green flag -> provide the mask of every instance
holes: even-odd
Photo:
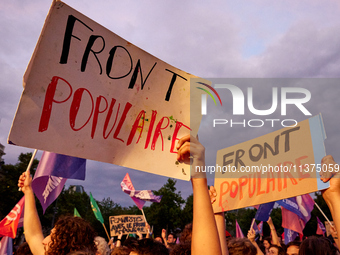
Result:
[[[76,217],[80,217],[81,218],[80,214],[79,213],[75,207],[74,209],[74,216]]]
[[[99,208],[90,191],[90,197],[91,207],[95,215],[95,216],[99,222],[100,221],[103,225],[104,224],[104,220],[101,213]]]

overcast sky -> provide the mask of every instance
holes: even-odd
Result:
[[[162,1],[150,0],[142,1],[70,0],[65,3],[137,46],[177,68],[198,76],[208,78],[340,78],[340,2],[328,0],[243,1],[218,0],[214,1]],[[47,0],[24,1],[13,0],[2,2],[0,9],[1,31],[0,50],[0,143],[6,146],[4,159],[6,164],[15,164],[20,152],[32,152],[31,149],[7,145],[7,138],[22,90],[22,78],[37,41],[51,2]],[[132,206],[133,202],[120,189],[120,182],[128,171],[136,189],[152,189],[157,190],[163,186],[167,178],[127,169],[109,164],[87,161],[87,180],[83,182],[69,180],[66,184],[80,184],[98,200],[109,197],[114,201],[124,206]],[[340,121],[339,85],[313,85],[310,89],[312,98],[307,107],[313,115],[322,112],[327,133],[326,150],[340,160],[339,148],[340,140],[338,132]],[[209,121],[213,118],[211,114],[208,118],[204,118],[199,134],[200,140],[207,148],[207,163],[214,164],[217,150],[276,130],[265,128],[248,131],[240,129],[221,127],[217,130],[212,129]],[[254,88],[259,108],[271,104],[269,88]],[[190,182],[177,181],[177,189],[181,191],[184,199],[192,193]],[[219,108],[215,115],[231,119],[230,108]],[[299,121],[307,118],[298,112],[288,116]]]

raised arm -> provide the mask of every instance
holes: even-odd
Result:
[[[274,225],[271,218],[270,216],[267,222],[269,226],[270,227],[272,240],[272,244],[276,245],[281,246],[281,242],[280,244],[279,239]]]
[[[146,238],[150,238],[150,237],[151,232],[150,234],[151,229],[150,231],[150,225],[147,223],[145,223],[145,227],[147,231]]]
[[[229,254],[228,249],[226,238],[226,232],[225,219],[224,212],[219,212],[221,213],[214,213],[215,220],[218,232],[220,242],[221,246],[221,250],[223,255],[227,255]],[[210,186],[209,191],[211,201],[212,205],[216,200],[216,195],[217,197],[216,188],[215,190],[214,186]]]
[[[257,250],[257,255],[264,255],[262,251],[259,247],[255,239],[256,235],[255,231],[253,228],[249,230],[247,236],[247,237],[256,248]]]
[[[330,210],[336,230],[338,233],[340,229],[340,174],[339,172],[335,174],[334,171],[330,173],[327,173],[331,175],[327,175],[322,176],[321,180],[325,182],[330,181],[330,186],[328,189],[324,190],[322,194],[324,199],[326,202]],[[339,166],[334,160],[332,156],[328,155],[323,158],[321,162],[323,165],[327,165],[327,170],[335,169],[337,168],[339,171]],[[324,169],[324,167],[321,168]]]
[[[163,239],[164,243],[164,244],[168,249],[169,247],[169,246],[167,242],[166,234],[166,230],[164,229],[162,229],[161,238]]]
[[[196,166],[205,166],[205,148],[199,143],[197,139],[189,135],[187,135],[179,140],[177,147],[178,151],[177,158],[178,162],[190,163],[190,157],[191,155],[192,163],[191,171],[192,176],[191,180],[193,189],[193,225],[192,236],[191,253],[192,255],[207,254],[212,254],[217,255],[221,254],[221,249],[216,225],[213,210],[211,205],[205,173],[195,173]]]
[[[43,234],[40,220],[37,211],[35,201],[34,193],[31,185],[32,181],[32,177],[30,176],[30,172],[29,170],[23,173],[19,178],[18,185],[21,189],[21,190],[25,195],[24,221],[24,226],[25,236],[26,240],[29,245],[31,252],[35,255],[41,255],[45,254],[43,242],[44,238]]]

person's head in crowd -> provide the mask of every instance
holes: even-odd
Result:
[[[257,250],[255,246],[252,244],[248,238],[233,238],[228,241],[228,247],[229,255],[255,255],[257,254]]]
[[[119,247],[115,247],[111,253],[110,255],[128,255],[130,254],[130,250],[126,247],[125,246],[121,246]]]
[[[311,236],[306,239],[301,243],[299,251],[299,255],[317,255],[321,254],[326,255],[331,255],[336,254],[337,249],[334,246],[327,238]]]
[[[284,255],[286,254],[283,248],[277,245],[271,245],[269,248],[269,254],[272,255]]]
[[[15,253],[15,254],[22,255],[31,255],[32,253],[27,242],[23,242],[17,249]]]
[[[169,250],[162,243],[158,242],[153,239],[149,238],[143,238],[145,239],[131,241],[127,242],[124,242],[124,246],[125,246],[130,250],[130,254],[128,255],[169,255]]]
[[[265,237],[263,241],[263,244],[266,250],[269,250],[269,248],[271,244],[271,237]]]
[[[191,242],[192,232],[192,223],[190,223],[186,225],[181,234],[179,238],[180,243],[182,243]]]
[[[176,237],[174,234],[175,233],[169,233],[167,238],[167,242],[168,244],[172,244],[175,243],[177,238]]]
[[[67,254],[68,255],[93,255],[97,254],[95,253],[94,252],[87,249],[79,251],[73,251]]]
[[[299,251],[299,248],[301,244],[301,242],[297,241],[292,241],[287,244],[286,254],[289,255],[298,255]]]
[[[110,253],[110,249],[107,242],[106,241],[103,237],[97,236],[96,236],[94,240],[97,250],[96,254],[99,255],[109,255]]]
[[[184,242],[186,243],[182,243],[176,244],[172,247],[170,251],[170,255],[191,255],[191,243],[189,242]]]
[[[163,239],[160,235],[156,235],[158,236],[155,236],[154,240],[160,243],[164,244],[164,240]]]
[[[43,241],[44,248],[47,255],[57,254],[59,255],[63,254],[67,254],[73,251],[80,251],[87,250],[94,253],[96,252],[96,248],[94,243],[94,239],[96,235],[95,231],[89,223],[85,220],[79,217],[69,216],[62,216],[56,223],[49,236],[46,237]]]

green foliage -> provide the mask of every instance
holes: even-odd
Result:
[[[26,169],[32,156],[32,153],[27,153],[25,154],[21,153],[18,158],[18,162],[14,165],[9,164],[5,164],[0,167],[0,198],[1,196],[0,203],[0,219],[3,219],[12,209],[21,198],[24,194],[18,190],[18,180],[21,174],[26,171]],[[36,158],[33,162],[31,169],[31,174],[34,175],[37,166],[39,162]]]
[[[163,195],[162,199],[160,203],[152,203],[150,207],[144,208],[145,213],[149,224],[154,226],[154,234],[160,234],[163,228],[170,232],[174,232],[178,228],[183,228],[185,224],[182,219],[182,210],[181,208],[184,203],[184,200],[181,196],[181,192],[176,193],[176,189],[175,185],[177,180],[172,179],[168,179],[167,183],[159,190],[154,192],[157,195]]]
[[[255,217],[256,211],[255,209],[251,208],[244,208],[236,210],[230,211],[229,211],[225,214],[226,222],[226,229],[232,236],[236,236],[236,219],[244,235],[246,236],[250,227],[252,223],[253,218]]]

